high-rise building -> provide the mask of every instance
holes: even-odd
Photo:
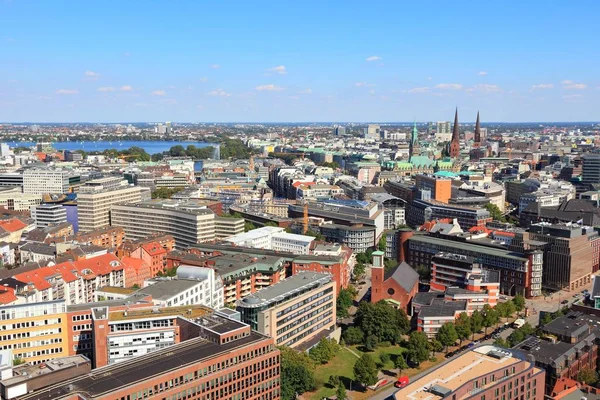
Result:
[[[69,192],[70,182],[70,175],[68,171],[59,169],[29,168],[24,171],[23,176],[23,192],[29,194],[64,194]]]
[[[111,223],[110,206],[118,204],[139,202],[150,198],[150,189],[145,187],[129,186],[126,181],[118,177],[110,177],[90,181],[80,188],[78,195],[78,204],[77,209],[79,230],[83,232],[92,231],[109,226]]]
[[[337,126],[334,128],[334,132],[335,136],[341,136],[345,135],[346,131],[346,128],[342,126]]]
[[[380,139],[380,126],[378,125],[371,124],[366,128],[364,128],[364,132],[363,136],[365,139],[378,140]]]
[[[52,225],[56,225],[67,222],[67,211],[62,205],[58,204],[41,204],[31,208],[31,217],[35,220],[37,228],[44,228]]]
[[[450,121],[438,121],[437,124],[437,128],[435,136],[435,139],[439,142],[448,142],[452,139],[451,132],[451,125]]]
[[[458,112],[456,108],[455,114],[452,136],[450,144],[450,150],[449,148],[450,157],[455,158],[460,158],[460,138],[458,118]]]
[[[600,183],[600,153],[587,153],[582,156],[583,160],[582,169],[582,182],[587,185],[596,184]]]

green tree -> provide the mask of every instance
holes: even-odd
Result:
[[[454,345],[458,339],[458,336],[454,324],[450,322],[451,323],[446,323],[441,326],[438,331],[436,335],[437,340],[443,345],[444,345],[447,351],[448,347]]]
[[[507,344],[508,344],[510,348],[521,342],[525,339],[525,336],[522,330],[518,329],[511,333],[507,339]]]
[[[175,194],[183,190],[184,189],[183,187],[169,188],[165,187],[162,187],[155,190],[151,193],[151,197],[154,199],[160,198],[161,199],[169,199]]]
[[[395,368],[399,370],[399,374],[402,374],[402,371],[409,368],[405,358],[403,354],[399,354],[394,362]]]
[[[598,374],[595,369],[591,368],[584,368],[579,371],[579,372],[577,376],[578,381],[588,385],[594,385],[598,380]]]
[[[382,235],[378,243],[378,250],[384,252],[386,251],[386,236],[384,235]]]
[[[540,325],[545,325],[553,321],[553,313],[548,312],[544,312],[540,319]]]
[[[17,357],[13,359],[13,366],[17,366],[22,364],[26,362],[25,361],[23,358]]]
[[[244,225],[244,229],[246,233],[247,232],[256,229],[256,227],[252,222],[246,221]]]
[[[414,331],[410,334],[407,346],[409,352],[409,356],[412,362],[418,365],[429,358],[428,340],[427,335],[423,332],[418,331]]]
[[[387,341],[391,343],[398,343],[401,339],[401,335],[406,333],[411,327],[405,312],[392,306],[383,300],[377,303],[363,302],[360,303],[355,319],[355,326],[362,330],[366,337],[373,335],[377,337],[379,342],[383,341]]]
[[[380,360],[384,367],[391,359],[390,354],[388,353],[381,353],[380,356]]]
[[[507,342],[503,338],[499,337],[494,341],[494,344],[498,346],[507,348],[510,347]]]
[[[335,356],[339,350],[339,345],[332,339],[322,338],[317,345],[311,348],[309,352],[309,356],[317,363],[321,364],[325,364],[335,357]]]
[[[486,304],[483,309],[483,325],[485,328],[485,333],[487,336],[487,329],[495,325],[497,322],[499,318],[497,312],[487,304]]]
[[[353,274],[356,279],[360,279],[363,275],[364,277],[365,271],[366,269],[364,264],[360,263],[356,263],[353,270]]]
[[[364,344],[367,351],[371,351],[371,352],[375,350],[379,342],[379,340],[377,336],[373,335],[370,335],[365,338],[365,340]]]
[[[512,301],[504,303],[502,304],[505,304],[506,310],[506,316],[507,318],[511,316],[516,312],[516,308],[514,303]]]
[[[497,205],[490,203],[489,203],[485,205],[485,209],[489,212],[491,217],[496,221],[498,221],[505,222],[506,220],[502,212],[498,207]]]
[[[336,394],[337,400],[347,400],[348,398],[346,392],[346,390],[342,382],[340,382],[337,387]]]
[[[422,281],[426,282],[430,281],[431,277],[431,270],[429,267],[422,265],[418,265],[415,269],[416,271],[419,275],[419,279]]]
[[[472,314],[470,318],[471,326],[471,330],[473,338],[474,338],[474,334],[480,331],[483,327],[483,315],[477,310],[475,310]]]
[[[337,375],[332,375],[329,377],[328,384],[328,385],[332,387],[333,388],[337,387],[340,384],[341,380],[339,376]]]
[[[472,333],[471,328],[471,324],[470,319],[466,312],[462,312],[459,316],[456,321],[455,326],[456,332],[462,346],[462,341],[468,339]]]
[[[184,147],[180,145],[176,145],[176,146],[171,147],[169,151],[169,155],[173,157],[181,157],[186,156],[186,153]]]
[[[362,330],[357,327],[348,327],[345,331],[343,335],[343,338],[346,344],[351,345],[362,343],[364,342],[365,336]]]
[[[296,394],[301,394],[316,389],[316,381],[313,373],[315,366],[314,362],[305,352],[298,352],[292,349],[285,347],[281,347],[281,391],[282,399],[288,400],[292,400],[296,398]]]
[[[357,360],[355,364],[353,369],[354,375],[356,380],[366,386],[374,385],[378,380],[378,371],[377,366],[374,360],[370,354],[365,353]]]
[[[356,256],[356,262],[358,263],[367,264],[371,262],[371,259],[364,253],[357,253]]]
[[[357,292],[351,285],[347,288],[342,288],[339,293],[337,299],[336,311],[339,318],[345,318],[349,316],[348,309],[352,306]]]
[[[311,236],[315,238],[315,240],[320,241],[326,241],[326,238],[321,233],[313,231],[309,229],[305,234],[307,236]]]
[[[519,294],[512,299],[512,303],[513,303],[517,312],[521,312],[524,309],[525,305],[525,300],[523,296]]]

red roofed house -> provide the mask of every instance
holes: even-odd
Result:
[[[139,287],[143,287],[144,280],[152,278],[154,276],[148,263],[142,259],[125,256],[121,260],[124,266],[125,282],[125,287],[131,287],[137,284]]]
[[[11,219],[0,220],[0,234],[4,234],[1,241],[12,243],[18,243],[21,239],[22,234],[28,225],[21,220],[17,218],[9,218]]]
[[[130,257],[141,259],[145,261],[150,267],[150,271],[153,278],[155,276],[160,272],[164,271],[166,267],[167,250],[161,246],[158,242],[151,242],[149,243],[143,244],[133,251],[131,252]]]

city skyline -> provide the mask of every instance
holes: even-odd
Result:
[[[590,1],[568,4],[521,3],[485,4],[435,2],[431,7],[395,2],[327,4],[310,2],[297,5],[229,3],[225,4],[178,3],[176,7],[163,2],[120,5],[118,12],[102,4],[94,8],[84,3],[22,3],[7,1],[0,4],[0,50],[5,57],[0,69],[0,122],[65,122],[171,121],[226,122],[419,121],[451,120],[455,105],[459,107],[459,122],[472,123],[479,110],[483,122],[575,122],[600,120],[595,112],[600,101],[600,79],[594,73],[599,56],[591,50],[599,38],[593,24],[600,5]]]

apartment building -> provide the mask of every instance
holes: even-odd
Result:
[[[67,211],[62,205],[58,204],[42,204],[31,207],[31,216],[35,221],[37,228],[44,228],[50,226],[56,225],[67,222]]]
[[[23,173],[23,193],[28,194],[64,194],[70,192],[70,181],[71,173],[66,170],[56,169],[28,168]]]
[[[183,323],[180,342],[162,349],[158,349],[140,357],[134,357],[44,388],[22,396],[21,400],[77,400],[84,397],[90,400],[139,399],[163,399],[204,398],[208,399],[227,398],[237,400],[259,398],[276,400],[280,398],[280,370],[279,351],[274,345],[273,339],[252,331],[249,326],[228,318],[223,314],[215,313],[210,315],[178,317]],[[119,325],[133,324],[135,320],[126,316],[114,318],[109,312],[97,308],[93,313],[94,322],[97,322],[98,337],[103,336],[109,340],[109,323],[114,322]],[[107,351],[105,347],[96,351],[103,353]]]
[[[481,345],[465,352],[421,374],[407,386],[396,392],[393,396],[394,400],[425,399],[440,400],[445,398],[461,400],[508,399],[544,400],[544,382],[546,373],[543,369],[536,367],[535,362],[529,359],[520,351],[512,349],[508,350],[494,345]]]
[[[296,198],[300,199],[311,200],[326,199],[330,199],[338,195],[344,195],[344,190],[337,185],[317,184],[309,184],[305,183],[297,186],[296,191]]]
[[[45,301],[26,304],[20,304],[4,306],[0,306],[0,350],[12,350],[13,360],[22,360],[36,365],[58,357],[68,356],[68,349],[66,304],[64,300],[43,300]]]
[[[42,194],[26,194],[22,192],[22,188],[20,186],[16,187],[6,187],[0,186],[0,207],[3,207],[9,210],[19,211],[30,210],[31,207],[41,204],[42,200]]]
[[[111,206],[119,204],[132,203],[136,203],[150,198],[150,189],[142,187],[129,186],[126,180],[123,180],[119,177],[108,177],[87,182],[79,189],[77,210],[79,230],[82,232],[87,232],[107,227],[111,224]]]
[[[335,329],[336,313],[336,285],[329,274],[311,273],[302,272],[264,289],[258,294],[249,295],[236,303],[237,309],[241,314],[242,321],[248,324],[255,330],[266,335],[273,337],[276,345],[281,346],[298,347],[316,337],[331,332]]]
[[[160,201],[151,200],[138,203],[134,203],[118,205],[113,205],[111,209],[113,226],[121,226],[125,231],[126,239],[131,240],[142,239],[154,234],[167,234],[173,237],[178,248],[184,248],[198,243],[215,239],[215,214],[204,206],[192,202]]]
[[[224,307],[223,294],[223,285],[221,279],[217,277],[214,270],[206,268],[199,273],[192,277],[174,279],[160,278],[144,281],[145,287],[134,293],[152,297],[152,301],[156,306],[163,307],[195,305],[202,305],[216,309]]]
[[[66,240],[83,244],[92,245],[110,249],[118,249],[123,243],[125,235],[123,228],[119,227],[106,227],[86,232],[79,232],[73,236],[69,236]]]

